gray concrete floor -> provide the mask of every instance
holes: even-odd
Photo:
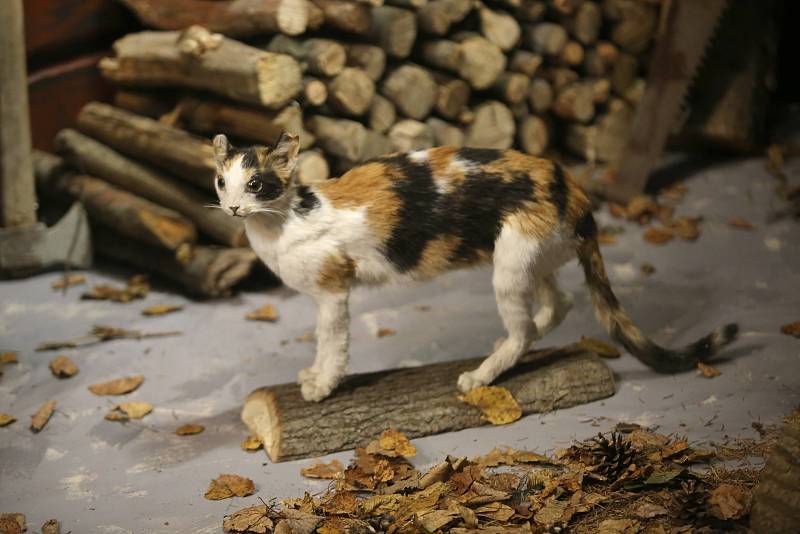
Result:
[[[298,472],[309,460],[273,465],[262,452],[246,453],[238,447],[246,432],[238,417],[242,400],[254,387],[293,380],[298,370],[310,364],[314,345],[293,340],[314,327],[311,300],[282,288],[211,302],[192,302],[169,290],[152,292],[145,300],[125,305],[79,300],[80,287],[64,295],[49,288],[57,273],[0,284],[0,350],[18,350],[20,365],[6,367],[0,382],[0,410],[15,415],[20,421],[0,430],[0,511],[26,513],[33,533],[49,517],[59,518],[64,532],[147,533],[220,533],[223,515],[258,502],[256,497],[212,502],[202,498],[209,481],[221,473],[234,473],[253,478],[261,498],[300,496],[304,490],[319,491],[325,484],[303,479]],[[764,171],[763,159],[729,160],[687,175],[690,192],[677,210],[679,215],[704,215],[701,238],[695,243],[676,241],[660,248],[643,242],[639,226],[627,224],[618,244],[604,248],[607,266],[620,298],[644,330],[671,347],[689,342],[717,325],[734,320],[742,325],[742,338],[716,363],[723,375],[708,381],[692,372],[672,376],[656,375],[628,355],[610,363],[617,376],[617,393],[605,401],[526,418],[504,427],[487,427],[415,440],[418,466],[426,466],[448,454],[476,456],[499,444],[548,452],[626,420],[660,427],[661,431],[686,434],[693,440],[719,440],[729,436],[754,436],[752,421],[773,422],[800,404],[800,341],[778,333],[780,324],[800,319],[800,226],[791,220],[768,223],[769,215],[785,206],[772,191],[777,182]],[[502,333],[492,297],[489,271],[458,272],[427,284],[359,292],[352,298],[352,371],[359,372],[454,359],[484,353]],[[150,330],[182,330],[183,336],[143,341],[116,341],[78,350],[63,351],[79,365],[81,373],[68,380],[54,379],[46,365],[56,353],[33,352],[37,342],[81,336],[95,323]],[[151,401],[157,408],[143,420],[123,425],[102,420],[112,401],[88,393],[87,384],[140,372],[147,380],[129,399]],[[594,318],[576,265],[563,269],[561,283],[575,294],[576,307],[563,325],[542,342],[542,346],[570,343],[585,335],[606,339]],[[58,400],[58,410],[44,431],[35,436],[27,429],[28,417],[46,398]],[[265,303],[275,303],[282,316],[277,324],[245,322],[244,313]],[[163,318],[144,318],[138,313],[145,305],[183,302],[186,310]],[[205,433],[189,437],[176,437],[174,428],[189,421],[206,425]],[[730,228],[726,221],[740,215],[759,227],[754,233]],[[89,284],[123,281],[122,275],[90,271]],[[646,278],[638,271],[642,261],[654,264],[658,272]],[[379,339],[374,334],[378,327],[392,327],[398,334]],[[794,181],[800,167],[796,161],[787,170]],[[347,463],[350,452],[331,455]],[[601,213],[604,224],[620,224]],[[418,311],[418,304],[430,305],[429,312]]]

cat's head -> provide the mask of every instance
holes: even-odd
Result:
[[[296,165],[299,148],[299,137],[284,131],[273,147],[257,146],[240,149],[233,148],[224,134],[217,135],[213,142],[215,160],[217,172],[214,183],[221,207],[227,214],[243,217],[260,212],[273,212],[280,206],[285,204],[293,189],[292,179]]]

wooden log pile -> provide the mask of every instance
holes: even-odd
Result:
[[[203,206],[214,202],[212,149],[208,140],[217,133],[225,133],[237,144],[272,144],[284,129],[300,136],[302,151],[297,174],[306,184],[324,180],[383,153],[445,145],[517,149],[533,155],[569,152],[590,161],[613,161],[619,154],[638,99],[643,91],[648,54],[658,26],[659,1],[647,0],[388,0],[315,0],[182,0],[168,5],[151,0],[123,0],[150,30],[129,34],[115,42],[112,55],[99,61],[101,74],[118,87],[113,105],[90,103],[79,114],[74,130],[61,131],[56,141],[62,156],[81,172],[53,183],[66,193],[79,196],[89,188],[99,197],[106,194],[94,180],[99,179],[149,205],[150,211],[185,229],[187,246],[243,247],[246,243],[240,222]],[[167,237],[144,232],[139,242],[166,250],[175,249],[175,231]],[[125,212],[96,216],[96,222],[122,235],[121,229],[107,223]]]

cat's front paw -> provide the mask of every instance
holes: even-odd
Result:
[[[463,393],[467,393],[476,388],[487,385],[487,382],[478,376],[477,375],[477,371],[471,371],[469,372],[465,372],[460,375],[457,382],[458,389]]]
[[[321,383],[317,380],[310,380],[301,382],[301,394],[304,400],[311,402],[320,402],[329,396],[332,392],[334,388],[332,385]]]
[[[316,380],[318,372],[312,367],[307,368],[301,369],[298,373],[298,383],[301,385],[307,382],[312,382]]]

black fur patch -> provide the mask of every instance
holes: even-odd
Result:
[[[550,185],[550,199],[557,208],[559,219],[563,220],[566,214],[568,202],[568,191],[562,166],[558,164],[554,164],[553,175],[553,179]]]
[[[497,160],[502,156],[503,151],[496,149],[485,149],[464,147],[457,151],[456,156],[457,158],[481,164],[489,163]]]
[[[301,201],[293,207],[295,212],[303,216],[320,205],[319,200],[312,190],[308,186],[302,185],[297,188],[297,195]]]
[[[284,188],[283,184],[279,177],[274,172],[271,171],[263,173],[256,173],[250,178],[260,180],[262,183],[262,190],[254,195],[260,201],[266,201],[273,200],[279,197],[283,194]]]
[[[595,220],[591,211],[588,210],[577,222],[575,229],[575,236],[583,240],[592,239],[596,237],[598,232],[597,226]]]
[[[243,150],[239,153],[242,155],[242,159],[241,164],[243,168],[250,169],[257,169],[259,165],[258,159],[256,151],[252,146]]]

